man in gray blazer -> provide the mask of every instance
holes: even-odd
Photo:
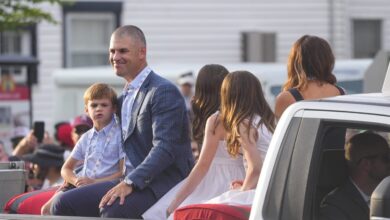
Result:
[[[372,193],[381,180],[389,175],[390,166],[389,155],[389,146],[386,140],[378,134],[367,132],[355,135],[351,138],[346,145],[345,150],[345,157],[348,163],[349,173],[349,178],[344,185],[329,193],[323,200],[321,204],[320,215],[321,220],[369,220],[369,209],[370,197]]]
[[[119,99],[119,114],[121,121],[123,145],[126,156],[126,175],[124,179],[118,182],[106,182],[98,183],[68,191],[59,196],[52,206],[52,213],[60,215],[96,216],[123,218],[141,218],[141,215],[169,190],[188,175],[193,166],[193,158],[190,144],[189,131],[189,123],[183,98],[175,85],[153,72],[148,66],[146,60],[146,41],[143,32],[136,26],[128,25],[117,28],[111,36],[110,47],[110,61],[117,75],[124,78],[127,82],[122,95]]]

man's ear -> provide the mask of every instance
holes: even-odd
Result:
[[[141,47],[140,49],[139,47],[139,58],[142,60],[146,59],[146,48],[145,47]]]
[[[85,113],[87,113],[89,116],[88,112],[88,108],[87,105],[84,105],[84,109]]]

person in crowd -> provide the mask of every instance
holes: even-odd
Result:
[[[77,143],[77,142],[81,137],[81,136],[93,127],[93,123],[90,117],[86,114],[82,114],[75,117],[71,125],[71,139],[73,143]],[[71,149],[67,149],[69,150],[65,150],[64,155],[64,160],[65,160],[69,157],[71,153]]]
[[[306,99],[315,99],[333,96],[341,95],[345,94],[344,90],[336,85],[336,77],[332,72],[334,67],[335,59],[331,48],[327,41],[317,36],[304,35],[295,42],[290,52],[287,66],[288,78],[283,87],[283,91],[277,96],[275,104],[275,116],[279,119],[287,107],[296,102]]]
[[[145,37],[141,29],[132,25],[126,25],[116,29],[111,37],[109,52],[110,52],[110,61],[116,74],[127,81],[123,94],[119,99],[122,134],[124,149],[128,159],[126,165],[126,176],[123,180],[98,183],[78,188],[61,194],[53,203],[52,210],[55,215],[96,216],[130,218],[140,218],[142,214],[169,190],[188,175],[194,164],[190,143],[188,118],[183,97],[174,84],[154,73],[147,64],[146,57],[146,42]]]
[[[169,214],[178,207],[198,203],[204,202],[228,190],[230,182],[236,179],[244,179],[245,173],[242,161],[242,157],[233,158],[227,153],[224,129],[219,117],[220,99],[220,91],[223,80],[228,73],[226,68],[217,64],[209,64],[201,68],[198,74],[196,81],[195,95],[192,101],[192,107],[194,111],[194,116],[192,126],[193,138],[198,145],[203,145],[199,159],[188,177],[173,188],[153,206],[143,214],[142,218],[152,220],[167,219],[167,208]]]
[[[178,81],[177,80],[180,90],[180,91],[183,96],[185,101],[186,107],[190,120],[192,120],[193,114],[191,106],[191,102],[193,95],[194,78],[192,72],[187,72],[189,73],[185,73],[179,76]]]
[[[31,177],[32,181],[30,181],[31,185],[29,190],[44,189],[55,186],[61,185],[63,182],[61,175],[61,168],[64,162],[63,155],[64,149],[56,145],[52,144],[45,144],[37,148],[33,153],[26,154],[21,156],[22,160],[30,163],[33,176]]]
[[[71,137],[73,142],[76,143],[77,143],[81,136],[93,127],[93,122],[90,117],[86,114],[82,114],[75,117],[72,123],[72,130]]]
[[[221,92],[221,121],[226,131],[227,151],[230,155],[234,157],[242,153],[244,158],[244,165],[246,172],[244,180],[240,183],[239,181],[234,181],[234,188],[206,202],[207,203],[251,205],[254,197],[254,191],[256,187],[271,138],[275,128],[275,117],[264,96],[260,82],[252,73],[245,71],[237,71],[229,74],[223,81]]]
[[[23,138],[29,134],[29,128],[28,128],[24,126],[18,126],[14,128],[13,136],[10,139],[10,140],[12,144],[12,150],[14,150],[19,143]]]
[[[320,209],[320,220],[326,220],[336,219],[341,220],[368,220],[369,218],[370,196],[378,184],[386,177],[390,174],[390,149],[386,139],[378,134],[370,132],[365,132],[354,135],[347,143],[345,147],[345,158],[347,162],[349,177],[344,185],[337,188],[324,197]]]
[[[59,192],[64,191],[94,183],[99,182],[118,179],[122,177],[124,162],[124,154],[122,150],[120,128],[115,118],[115,114],[117,106],[117,96],[114,90],[106,84],[97,83],[92,85],[85,91],[84,96],[85,111],[88,113],[93,122],[93,128],[87,131],[78,141],[70,156],[65,162],[63,167],[61,173],[66,183]],[[41,213],[45,215],[50,214],[51,201],[56,198],[54,197],[42,207]],[[75,175],[74,170],[79,162],[83,162],[83,169]],[[81,123],[81,120],[75,121]]]
[[[57,123],[56,123],[54,127],[55,128],[54,137],[54,141],[59,144],[59,146],[63,147],[65,151],[64,152],[64,161],[68,158],[72,151],[75,142],[73,141],[72,134],[73,127],[69,121],[62,121]]]
[[[75,143],[73,142],[72,137],[72,130],[73,128],[70,122],[66,121],[62,122],[60,122],[55,124],[55,130],[54,137],[58,144],[66,150],[71,151],[73,148]]]
[[[179,76],[177,80],[177,85],[178,83],[179,90],[182,95],[184,99],[188,117],[190,122],[192,122],[193,118],[193,113],[191,103],[191,101],[193,97],[194,77],[192,72],[187,72],[180,75]],[[195,160],[196,162],[199,155],[199,153],[200,153],[198,148],[195,148],[195,144],[192,140],[191,142],[191,146],[192,152]],[[191,127],[189,128],[190,135],[192,134]]]
[[[12,152],[12,160],[20,160],[21,156],[26,155],[24,154],[29,154],[35,151],[38,147],[39,146],[47,144],[55,144],[54,141],[47,132],[44,133],[44,137],[42,141],[42,143],[38,143],[37,139],[34,135],[33,130],[30,130],[28,134],[23,138],[22,138]]]

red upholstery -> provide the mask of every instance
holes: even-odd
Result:
[[[4,208],[4,212],[6,213],[23,214],[27,214],[40,215],[41,211],[41,207],[51,198],[58,188],[59,187],[55,187],[44,190],[38,190],[17,195],[11,198],[6,204]]]
[[[197,204],[193,205],[189,205],[178,209],[174,212],[174,219],[177,220],[247,220],[249,219],[251,207],[249,206],[238,206],[219,204]]]

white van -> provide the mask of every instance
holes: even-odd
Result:
[[[246,70],[253,73],[260,79],[266,99],[271,107],[272,109],[274,106],[276,97],[281,91],[283,85],[287,79],[287,65],[283,63],[239,63],[237,64],[225,64],[225,66],[229,71]],[[355,59],[353,60],[337,60],[333,71],[337,79],[337,84],[345,89],[348,95],[349,94],[363,93],[363,81],[365,72],[372,62],[372,59]]]
[[[92,84],[98,82],[104,82],[109,84],[114,87],[119,95],[124,85],[125,81],[119,77],[117,77],[110,66],[101,67],[62,69],[55,71],[54,75],[56,86],[56,94],[61,102],[57,103],[53,109],[55,117],[54,121],[67,120],[83,112],[83,94],[86,88]],[[287,66],[283,63],[231,63],[223,64],[230,72],[240,70],[246,70],[254,74],[260,79],[266,99],[272,108],[274,107],[275,97],[281,92],[281,87],[287,78]],[[334,72],[338,80],[338,84],[346,89],[347,93],[351,94],[355,93],[359,93],[363,91],[363,79],[365,71],[372,61],[368,59],[362,60],[342,60],[336,61]],[[174,83],[176,83],[179,76],[184,73],[193,72],[195,77],[204,64],[194,63],[181,63],[179,64],[167,63],[150,64],[154,71]]]

